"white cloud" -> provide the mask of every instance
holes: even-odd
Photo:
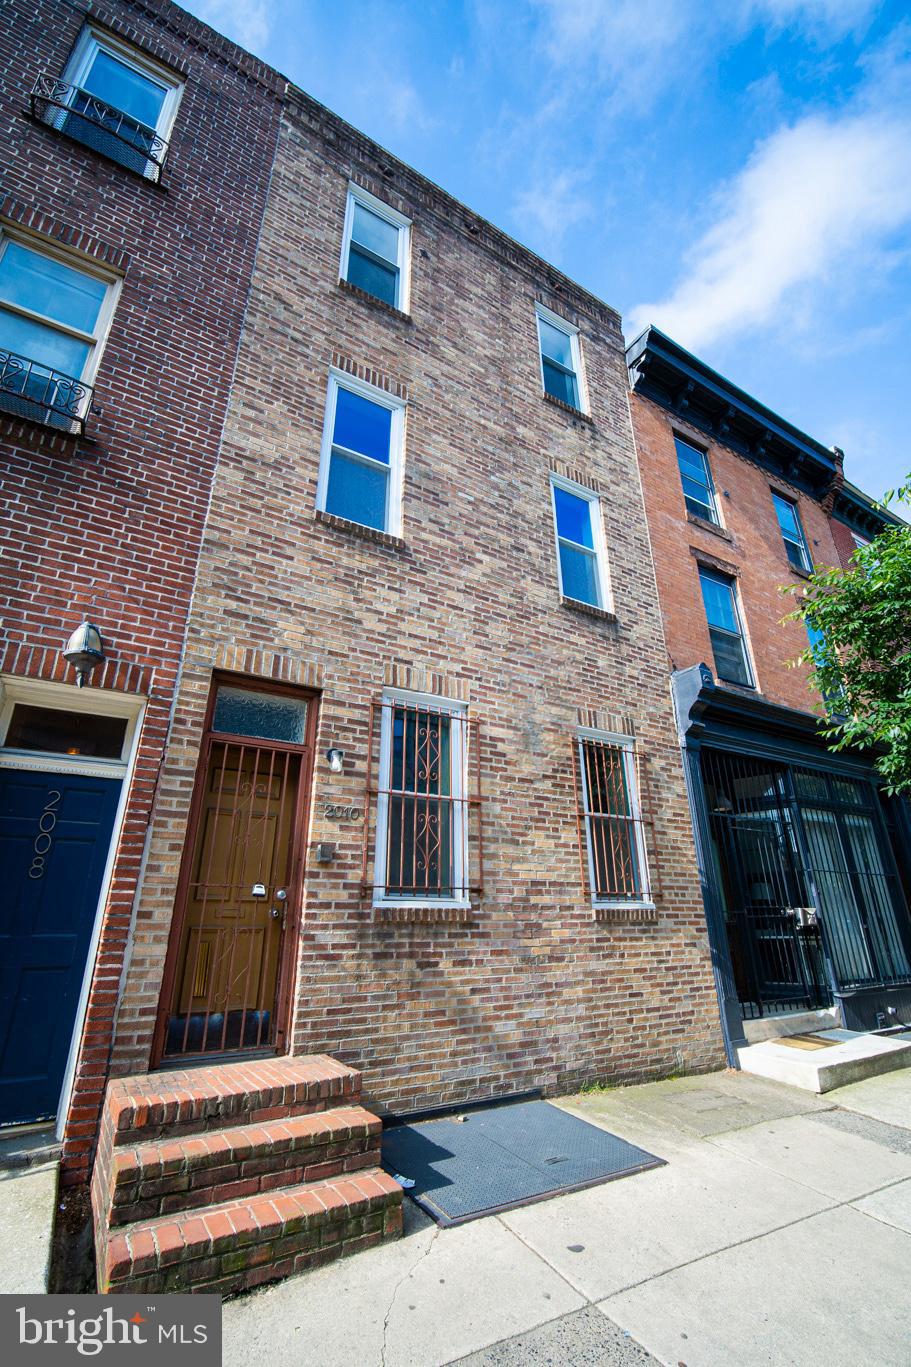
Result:
[[[823,306],[827,289],[845,290],[871,269],[881,270],[902,259],[894,235],[911,224],[911,120],[906,115],[863,109],[837,117],[811,116],[783,128],[758,145],[741,172],[715,195],[718,220],[692,247],[683,277],[666,299],[634,308],[629,319],[631,333],[652,322],[696,350],[728,336],[773,324],[805,325]]]
[[[882,0],[727,0],[721,5],[701,0],[535,0],[543,18],[543,42],[553,63],[566,68],[593,64],[604,87],[619,106],[649,107],[677,80],[692,82],[701,68],[757,27],[769,29],[773,35],[789,30],[818,45],[832,44],[851,34],[858,36],[871,20]]]
[[[584,187],[585,177],[579,173],[563,171],[549,176],[543,175],[533,184],[516,196],[514,206],[519,238],[546,256],[557,256],[565,234],[571,227],[590,216],[594,207]]]
[[[190,0],[188,7],[202,20],[249,51],[262,55],[270,37],[273,17],[271,0]]]

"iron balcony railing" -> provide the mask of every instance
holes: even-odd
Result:
[[[84,432],[86,418],[93,404],[93,388],[79,379],[29,358],[5,349],[0,349],[0,409],[64,430]]]
[[[168,144],[154,129],[141,123],[77,86],[45,74],[37,76],[30,98],[32,113],[44,122],[149,179],[158,182],[168,153]]]

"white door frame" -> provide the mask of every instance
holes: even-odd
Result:
[[[120,759],[98,759],[0,748],[0,763],[0,768],[121,779],[121,787],[95,914],[73,1029],[56,1115],[56,1137],[62,1141],[72,1091],[105,907],[111,884],[116,851],[118,847],[137,756],[147,698],[142,695],[87,688],[77,689],[75,685],[31,679],[9,674],[0,674],[0,747],[5,740],[14,707],[17,703],[71,711],[124,717],[128,722]]]

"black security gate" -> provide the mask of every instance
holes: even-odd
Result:
[[[715,881],[724,904],[734,974],[743,1013],[748,1017],[831,1005],[832,991],[910,981],[907,910],[884,832],[877,794],[869,782],[824,771],[706,749],[701,760],[710,823]]]

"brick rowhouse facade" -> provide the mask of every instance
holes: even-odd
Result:
[[[182,11],[161,1],[101,4],[46,0],[17,0],[6,7],[2,32],[4,163],[0,178],[0,227],[34,250],[64,248],[68,265],[103,264],[121,284],[83,438],[0,413],[0,449],[5,507],[3,523],[3,680],[7,684],[29,678],[67,686],[53,705],[77,709],[101,691],[147,699],[105,903],[101,914],[82,1037],[65,1120],[64,1175],[70,1181],[86,1178],[98,1127],[135,897],[178,673],[195,569],[268,184],[284,83],[274,72]],[[151,182],[30,114],[30,92],[39,73],[60,78],[87,23],[165,67],[181,90],[161,184]],[[69,633],[88,615],[101,628],[109,659],[80,695],[60,650]]]
[[[847,565],[855,546],[851,530],[870,538],[891,517],[844,480],[842,451],[827,448],[766,408],[652,326],[628,346],[631,409],[668,653],[678,732],[684,756],[703,893],[730,1059],[744,1039],[744,1020],[835,1005],[850,1028],[868,1029],[911,1017],[911,920],[903,884],[909,836],[907,805],[885,799],[868,754],[831,753],[818,731],[822,703],[808,681],[808,665],[796,661],[809,647],[803,622],[783,620],[795,601],[781,590],[801,586],[811,565]],[[749,686],[715,651],[700,579],[704,575],[729,591],[745,648]],[[789,505],[800,521],[804,569],[789,560],[778,512]],[[688,496],[699,512],[685,501],[683,474],[697,471]],[[702,502],[698,484],[706,469],[712,486]]]
[[[195,589],[186,652],[118,1022],[113,1066],[124,1073],[148,1067],[169,942],[213,675],[247,685],[279,680],[289,689],[311,690],[318,713],[306,871],[293,950],[293,1025],[285,1047],[297,1054],[323,1051],[363,1070],[367,1102],[400,1112],[542,1088],[552,1093],[594,1078],[625,1079],[719,1066],[723,1060],[717,1008],[665,671],[665,652],[628,410],[623,346],[618,315],[305,96],[294,91],[283,121],[252,295]],[[483,889],[466,909],[376,907],[362,893],[363,810],[368,811],[368,881],[377,817],[366,770],[378,760],[369,732],[370,704],[391,686],[462,702],[479,725]],[[634,736],[651,791],[654,828],[646,836],[655,908],[595,910],[581,866],[574,770],[580,726]],[[372,531],[315,510],[328,377],[332,369],[406,403],[401,535]],[[349,180],[412,222],[410,307],[407,314],[338,281]],[[614,612],[561,602],[550,490],[552,473],[600,494]],[[544,398],[536,330],[536,302],[578,327],[591,416]],[[479,877],[478,825],[472,812],[468,856],[472,882]],[[324,757],[331,746],[344,750],[343,771],[332,773]],[[315,860],[318,845],[329,845],[328,863]]]

